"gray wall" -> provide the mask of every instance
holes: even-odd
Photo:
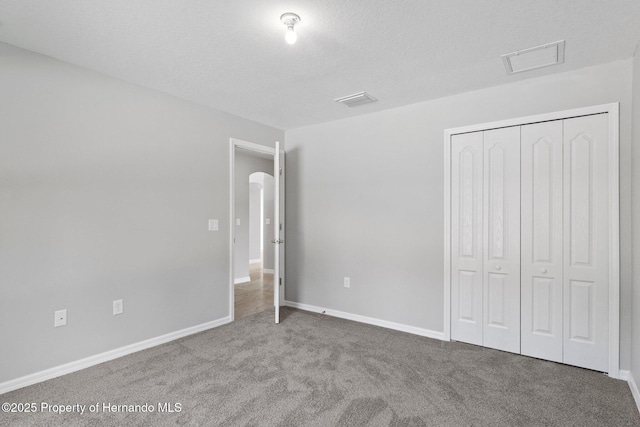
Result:
[[[275,226],[273,208],[275,183],[271,174],[259,174],[258,178],[262,184],[263,191],[264,215],[264,220],[269,219],[269,224],[262,224],[262,228],[264,244],[262,258],[263,268],[269,272],[273,272],[274,267],[275,247],[271,241],[274,237],[273,227]]]
[[[264,174],[260,177],[264,190],[264,219],[270,219],[270,225],[263,224],[263,239],[264,243],[263,254],[263,269],[274,271],[274,255],[275,247],[271,242],[274,238],[274,184],[274,179],[272,174]]]
[[[250,193],[250,185],[249,176],[256,172],[273,173],[273,160],[257,157],[237,149],[235,160],[235,218],[240,220],[240,225],[235,225],[235,246],[234,258],[235,272],[234,276],[236,280],[247,277],[249,277],[249,265],[250,217],[249,203]]]
[[[150,338],[229,316],[229,137],[233,137],[273,146],[273,141],[283,139],[282,131],[197,105],[62,62],[0,43],[0,208],[0,383],[5,381]],[[53,329],[53,310],[68,308],[68,326]],[[124,315],[112,316],[112,299],[124,299]],[[207,232],[207,220],[214,217],[220,220],[220,232]]]
[[[633,115],[634,119],[633,124],[633,176],[632,183],[633,199],[633,269],[633,299],[632,297],[633,311],[632,330],[631,373],[637,385],[640,386],[640,44],[636,49],[633,65]]]
[[[631,338],[631,242],[630,177],[631,59],[580,70],[527,80],[347,119],[286,131],[287,159],[287,279],[286,298],[293,301],[443,332],[443,129],[612,102],[621,103],[621,301],[621,367],[628,370]],[[343,288],[343,276],[351,277],[351,289]]]
[[[261,256],[262,249],[261,245],[262,199],[262,185],[253,179],[257,176],[253,173],[250,177],[249,212],[249,262],[261,260]]]
[[[274,237],[273,225],[274,211],[274,179],[272,175],[262,172],[257,172],[250,175],[250,213],[249,238],[250,242],[249,253],[250,261],[262,258],[263,264],[263,269],[270,270],[274,270],[274,245],[270,242]],[[262,223],[262,228],[264,247],[260,248],[260,239],[261,221]],[[260,193],[262,191],[263,217],[260,216]],[[264,223],[267,219],[271,222],[268,224]]]

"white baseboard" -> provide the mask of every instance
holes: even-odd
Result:
[[[272,269],[263,268],[263,273],[268,274],[273,274],[276,272],[274,271],[276,270]]]
[[[638,410],[640,413],[640,391],[639,391],[637,383],[635,381],[633,374],[627,372],[627,381],[631,390],[633,396]]]
[[[359,322],[391,329],[440,340],[445,340],[445,336],[443,332],[434,331],[407,325],[397,323],[378,319],[329,309],[322,308],[306,304],[290,301],[285,301],[285,305],[290,307],[312,312],[330,315],[331,316]]]
[[[262,259],[253,259],[249,260],[250,265],[251,264],[260,263],[262,262]]]
[[[190,335],[220,326],[231,322],[231,318],[228,316],[223,318],[184,329],[142,341],[92,356],[62,365],[10,380],[0,384],[0,395],[5,393],[74,372],[102,363],[162,344]]]
[[[245,277],[235,278],[234,280],[234,284],[238,284],[243,283],[250,282],[251,280],[249,276],[247,276]]]

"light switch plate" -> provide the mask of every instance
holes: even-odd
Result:
[[[265,218],[265,223],[266,225],[270,225],[271,221],[270,218]]]
[[[241,225],[241,221],[240,218],[237,218],[236,221],[236,225],[239,226]]]
[[[58,327],[65,326],[67,323],[67,310],[65,309],[63,310],[58,310],[54,312],[54,327]]]
[[[219,229],[219,221],[216,219],[209,219],[208,224],[208,230],[211,231],[218,231]]]

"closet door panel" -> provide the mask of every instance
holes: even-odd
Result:
[[[562,255],[562,213],[563,121],[553,121],[521,126],[521,237],[522,241],[521,252],[521,322],[521,353],[526,355],[562,363],[563,328]]]
[[[454,135],[451,142],[451,312],[451,336],[453,340],[482,345],[482,189],[483,146],[482,132]]]
[[[609,286],[608,282],[609,248],[609,202],[608,191],[609,181],[608,158],[608,114],[588,116],[564,120],[564,280],[564,337],[563,362],[569,364],[605,372],[608,370],[608,304]]]
[[[520,353],[520,126],[484,131],[484,208],[483,247],[484,256],[483,281],[483,346]]]

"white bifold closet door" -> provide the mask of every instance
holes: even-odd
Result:
[[[456,340],[606,372],[609,367],[609,153],[608,114],[594,115],[453,135],[451,139],[451,338]]]
[[[522,354],[602,371],[608,370],[608,236],[608,118],[606,114],[588,116],[522,126],[521,136],[522,166],[522,315],[521,347]]]
[[[452,223],[451,248],[452,272],[451,287],[452,339],[512,352],[520,353],[520,163],[519,126],[504,129],[453,135],[451,149],[451,201]]]
[[[520,127],[508,127],[483,132],[484,160],[484,215],[483,238],[484,267],[483,294],[483,346],[512,352],[520,353]]]
[[[609,314],[609,187],[608,114],[600,114],[564,120],[564,247],[563,274],[564,296],[564,326],[563,363],[606,372],[608,368]]]
[[[482,201],[483,185],[483,136],[481,132],[453,135],[451,143],[451,219],[451,331],[453,339],[477,345],[483,345],[483,232],[482,219],[483,205]]]
[[[521,173],[521,237],[522,241],[521,256],[521,301],[522,313],[521,348],[522,354],[559,362],[563,360],[563,235],[562,221],[563,202],[563,120],[521,126],[521,150],[522,154]]]

